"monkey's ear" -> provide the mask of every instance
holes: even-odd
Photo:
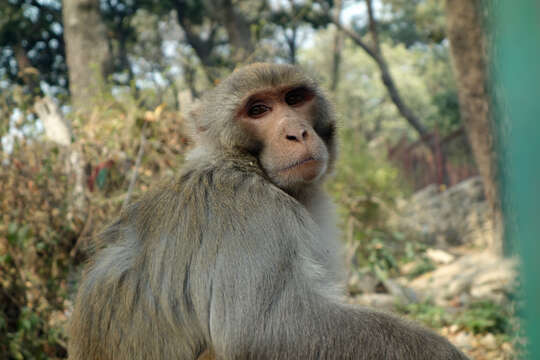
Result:
[[[186,104],[186,108],[189,120],[194,120],[196,121],[202,114],[202,107],[201,100],[199,99],[193,99],[188,103]]]
[[[203,133],[209,128],[204,125],[202,119],[203,113],[203,109],[200,100],[197,100],[193,102],[188,110],[187,122],[188,128],[189,133],[194,140],[196,141],[200,136]]]
[[[208,128],[207,127],[199,126],[195,128],[195,131],[198,133],[196,134],[200,134],[208,130]]]
[[[197,133],[201,133],[207,130],[208,128],[209,127],[203,125],[201,120],[202,112],[202,107],[198,106],[197,108],[190,111],[189,116],[190,120],[193,130],[197,132]]]

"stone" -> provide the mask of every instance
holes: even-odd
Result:
[[[437,249],[430,248],[426,250],[426,256],[431,260],[436,263],[444,264],[448,264],[455,260],[455,256],[449,253],[439,249]]]
[[[393,310],[398,302],[398,300],[395,296],[388,294],[364,294],[356,296],[351,300],[355,304],[371,307],[383,310]]]
[[[399,201],[397,214],[389,214],[389,223],[401,231],[407,233],[411,233],[420,238],[426,243],[440,247],[456,246],[462,244],[473,244],[479,246],[486,246],[493,243],[493,235],[491,219],[489,215],[489,207],[485,199],[483,191],[483,185],[479,176],[465,180],[441,193],[436,185],[431,185],[414,194],[407,201]]]
[[[470,350],[472,347],[472,340],[473,338],[469,333],[465,332],[461,332],[453,339],[453,343],[458,347],[461,349]]]
[[[376,286],[378,285],[379,281],[375,276],[369,273],[365,273],[363,274],[359,272],[354,272],[349,278],[347,283],[347,287],[349,294],[354,295],[358,294],[375,293],[376,291]]]
[[[454,334],[458,332],[459,328],[460,327],[456,324],[454,324],[449,327],[449,332],[452,334]]]
[[[408,283],[407,286],[417,293],[419,297],[424,299],[431,298],[439,306],[451,306],[454,299],[469,298],[477,300],[485,300],[502,301],[505,294],[511,291],[517,275],[515,267],[517,263],[514,259],[502,259],[498,256],[488,251],[477,253],[467,254],[449,264],[440,266],[434,271],[424,274]]]
[[[488,349],[496,349],[497,347],[497,343],[494,335],[490,333],[488,333],[488,334],[482,337],[479,342],[480,344]]]
[[[390,279],[387,279],[382,281],[383,284],[388,293],[392,295],[402,303],[406,304],[419,302],[419,299],[415,291],[412,289],[402,285],[397,282]]]

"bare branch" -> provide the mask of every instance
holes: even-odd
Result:
[[[122,209],[125,209],[129,203],[138,175],[138,173],[142,159],[146,142],[146,138],[144,132],[144,126],[141,132],[140,144],[133,172],[130,181],[128,188],[127,194],[123,202]]]
[[[362,38],[361,35],[341,24],[339,20],[334,17],[331,21],[368,54],[377,64],[381,73],[381,78],[389,94],[392,101],[397,108],[399,112],[406,120],[417,132],[422,140],[428,140],[429,135],[427,130],[423,125],[420,120],[403,101],[383,56],[379,49],[378,44],[373,48],[367,45]],[[376,30],[376,23],[371,10],[370,21],[374,24],[369,28],[373,27]],[[377,39],[376,35],[372,39]]]
[[[380,55],[381,53],[380,49],[378,36],[377,25],[375,20],[373,11],[372,0],[366,0],[367,10],[368,14],[369,28],[372,38],[374,50]]]
[[[332,60],[331,83],[330,88],[332,92],[336,91],[339,81],[341,58],[341,54],[343,46],[343,34],[341,29],[337,28],[335,31],[334,38],[333,59]],[[334,21],[339,24],[343,5],[342,0],[336,0],[334,6]]]

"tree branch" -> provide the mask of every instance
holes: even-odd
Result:
[[[122,205],[122,209],[125,209],[129,203],[138,175],[138,173],[142,159],[146,142],[146,138],[144,132],[145,128],[144,125],[141,131],[140,145],[137,156],[133,171],[128,188],[126,197],[125,197]]]
[[[369,32],[371,33],[372,37],[373,45],[375,52],[376,52],[380,55],[381,53],[380,49],[378,36],[377,25],[375,20],[373,11],[372,0],[366,0],[366,4],[367,8],[369,25]]]
[[[336,30],[335,28],[334,41],[333,55],[332,62],[331,80],[330,89],[334,94],[336,90],[339,82],[340,75],[341,55],[343,44],[343,33],[338,27]],[[334,4],[334,9],[335,11],[333,15],[334,20],[339,23],[343,6],[342,0],[336,0]]]
[[[399,112],[416,131],[422,140],[426,140],[429,136],[427,129],[423,125],[420,120],[405,103],[404,103],[390,72],[387,64],[379,48],[376,34],[373,36],[374,42],[376,45],[372,48],[366,44],[360,35],[354,31],[342,25],[339,19],[333,18],[331,21],[368,54],[377,64],[381,73],[381,78],[389,94],[392,101],[397,108]],[[368,12],[370,12],[370,29],[376,29],[376,23],[373,16],[373,12],[369,10],[371,6],[368,7]],[[367,0],[369,4],[372,1]]]

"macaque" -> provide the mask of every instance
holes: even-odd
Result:
[[[88,265],[79,287],[70,327],[69,357],[74,360],[196,359],[200,356],[219,359],[349,359],[391,360],[424,359],[467,359],[464,355],[443,338],[419,326],[381,312],[345,304],[340,282],[342,278],[332,204],[322,189],[323,182],[334,166],[337,146],[335,117],[331,106],[316,83],[294,65],[253,64],[234,72],[206,95],[192,115],[194,145],[182,169],[173,181],[148,193],[130,206],[99,237],[105,245]]]

